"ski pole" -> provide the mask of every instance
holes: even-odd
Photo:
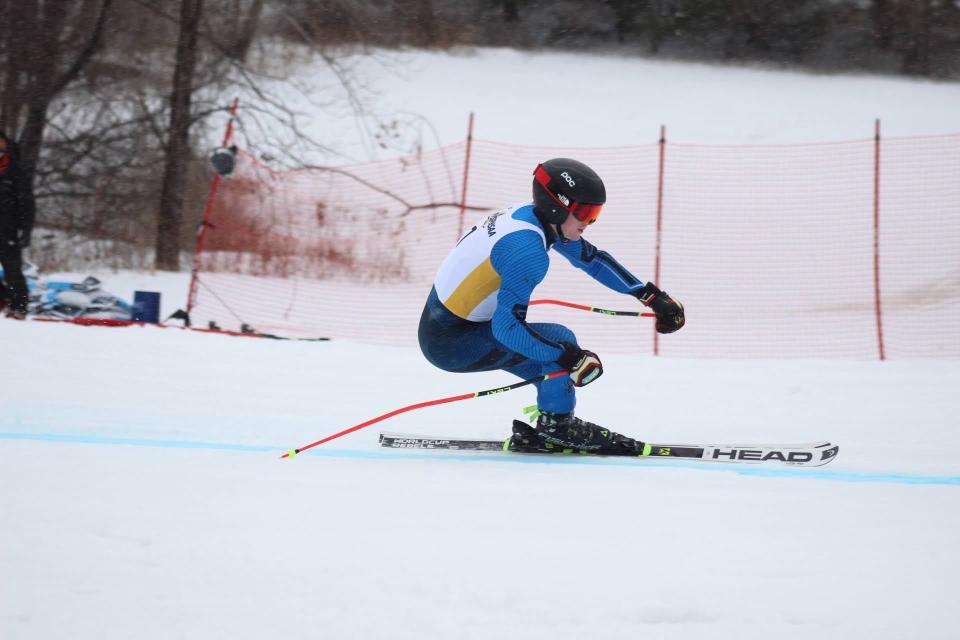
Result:
[[[547,304],[551,304],[598,313],[606,315],[616,316],[655,317],[655,314],[651,312],[627,311],[620,311],[594,307],[560,300],[550,299],[540,299],[536,300],[531,300],[528,305]]]
[[[530,384],[551,379],[569,373],[568,370],[558,370],[545,375],[521,381],[507,386],[417,403],[397,409],[348,428],[319,440],[296,449],[287,450],[280,458],[291,458],[304,451],[351,433],[368,426],[406,412],[426,407],[463,400],[502,393]]]

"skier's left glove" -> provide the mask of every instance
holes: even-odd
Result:
[[[597,379],[603,372],[602,364],[597,354],[591,351],[581,349],[576,344],[564,343],[565,350],[557,361],[560,366],[569,371],[569,375],[575,386],[582,387]]]
[[[656,330],[662,334],[672,333],[683,327],[685,323],[684,309],[682,304],[674,300],[667,294],[649,282],[643,287],[633,293],[643,305],[650,308],[656,316]]]

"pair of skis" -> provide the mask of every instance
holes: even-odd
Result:
[[[815,467],[827,464],[837,457],[839,446],[826,441],[800,444],[768,445],[751,444],[727,445],[704,444],[696,445],[648,444],[640,455],[628,457],[653,458],[723,463],[770,464]],[[512,455],[563,455],[560,453],[525,453],[510,452],[507,446],[508,440],[449,437],[436,437],[385,432],[380,434],[381,447],[399,449],[506,452]]]

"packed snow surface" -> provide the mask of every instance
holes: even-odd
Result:
[[[797,442],[828,439],[840,445],[840,457],[828,466],[814,469],[630,460],[381,450],[376,443],[379,428],[435,435],[502,437],[534,395],[527,389],[409,412],[283,461],[278,455],[401,406],[512,383],[507,373],[452,375],[432,369],[416,351],[336,342],[284,342],[147,327],[107,328],[0,320],[7,366],[0,403],[0,635],[5,638],[448,638],[953,638],[955,577],[960,569],[960,470],[956,461],[959,367],[943,362],[694,361],[607,356],[605,377],[580,392],[580,415],[637,437],[668,442]]]

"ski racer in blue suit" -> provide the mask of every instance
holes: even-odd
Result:
[[[546,452],[570,450],[619,455],[639,455],[644,444],[575,417],[575,388],[594,382],[604,370],[596,353],[580,347],[573,332],[561,324],[526,322],[527,308],[534,288],[545,278],[549,265],[548,251],[552,248],[606,287],[635,297],[655,313],[658,332],[670,333],[684,326],[684,307],[650,282],[642,283],[607,252],[601,251],[580,236],[598,217],[606,198],[604,183],[590,167],[573,159],[556,158],[538,165],[534,173],[533,203],[510,207],[487,217],[464,234],[440,266],[420,320],[419,341],[423,354],[432,364],[446,371],[471,372],[502,369],[525,379],[543,376],[559,368],[568,370],[569,375],[537,382],[538,417],[535,428],[516,420],[508,445],[511,450]]]

